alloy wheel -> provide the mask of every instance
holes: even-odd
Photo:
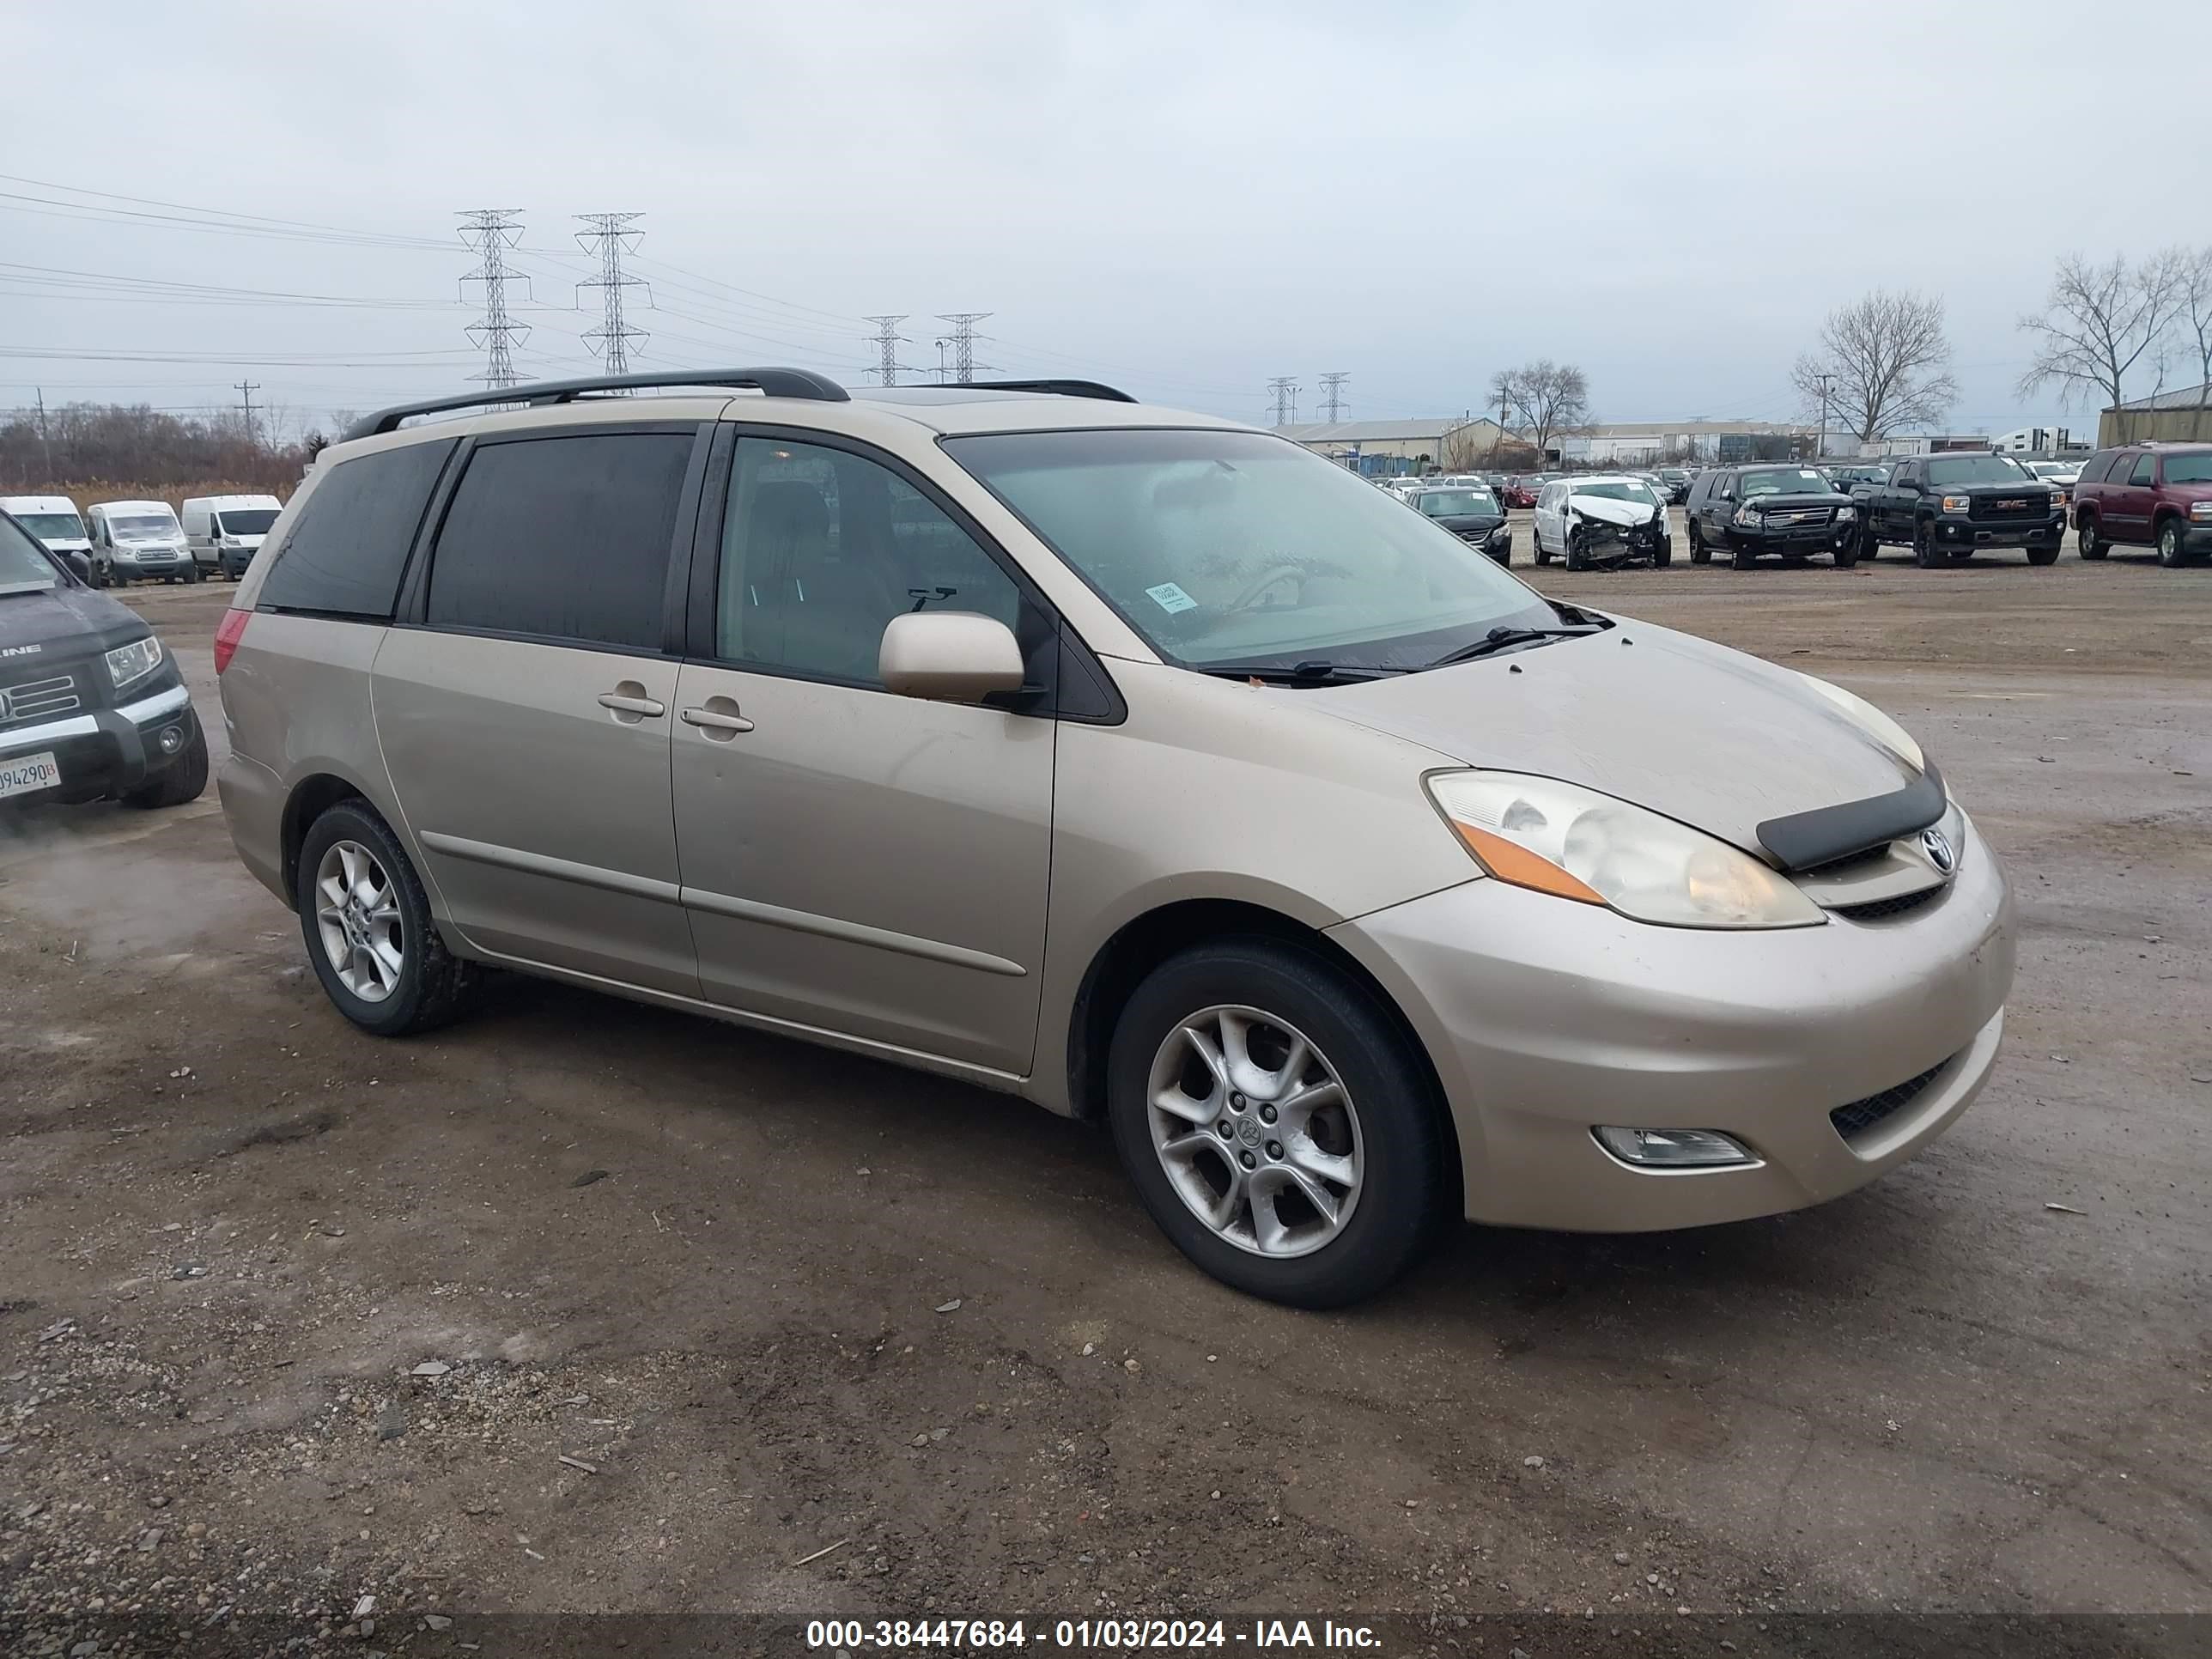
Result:
[[[382,1002],[396,992],[405,962],[406,942],[397,894],[391,876],[370,849],[352,840],[333,842],[319,863],[315,884],[319,931],[327,961],[342,986],[365,1002]]]
[[[1214,1234],[1249,1253],[1270,1257],[1297,1257],[1320,1249],[1339,1236],[1358,1203],[1364,1171],[1364,1149],[1357,1109],[1336,1069],[1306,1036],[1279,1017],[1251,1006],[1223,1005],[1194,1012],[1169,1032],[1155,1054],[1147,1083],[1147,1118],[1156,1153],[1178,1197]]]

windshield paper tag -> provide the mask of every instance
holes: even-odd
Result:
[[[1196,607],[1197,602],[1192,599],[1175,582],[1166,582],[1144,590],[1165,611],[1172,614]]]

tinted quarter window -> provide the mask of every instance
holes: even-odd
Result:
[[[748,436],[739,441],[732,476],[720,575],[716,653],[720,659],[876,684],[882,635],[894,615],[927,609],[977,612],[1018,629],[1023,602],[1015,582],[958,525],[902,477],[867,458],[833,447]]]
[[[472,453],[447,513],[432,560],[426,617],[431,626],[470,628],[659,653],[664,643],[664,594],[678,507],[695,439],[690,433],[594,433],[483,444]]]
[[[2104,452],[2094,454],[2082,465],[2078,480],[2079,483],[2103,483],[2117,456],[2114,452]]]
[[[315,484],[290,528],[257,599],[260,606],[372,620],[390,620],[406,557],[436,479],[457,441],[422,441],[338,462]]]

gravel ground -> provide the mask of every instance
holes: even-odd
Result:
[[[1723,569],[1544,576],[1544,586],[1832,676],[1885,705],[1920,734],[2014,872],[2025,931],[2005,1059],[1983,1101],[1921,1159],[1851,1198],[1805,1214],[1666,1237],[1602,1238],[1467,1229],[1396,1293],[1362,1310],[1313,1316],[1242,1299],[1191,1271],[1139,1213],[1101,1133],[957,1085],[568,989],[510,980],[465,1024],[398,1045],[359,1036],[325,1005],[290,916],[236,866],[214,797],[173,812],[37,809],[0,825],[0,1650],[82,1654],[149,1614],[216,1632],[258,1618],[270,1649],[444,1652],[500,1612],[711,1612],[883,1616],[1354,1611],[1463,1621],[1550,1608],[1615,1620],[1838,1609],[2212,1613],[2212,570],[2060,564]],[[228,589],[137,591],[219,726],[206,644]]]

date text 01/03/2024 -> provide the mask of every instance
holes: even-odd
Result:
[[[810,1620],[805,1631],[808,1648],[886,1650],[945,1648],[972,1650],[1035,1645],[1071,1650],[1199,1650],[1238,1644],[1261,1649],[1373,1649],[1381,1644],[1370,1626],[1301,1619],[1252,1620],[1248,1628],[1231,1628],[1222,1620],[1109,1619],[1054,1620],[949,1619],[883,1620]]]

